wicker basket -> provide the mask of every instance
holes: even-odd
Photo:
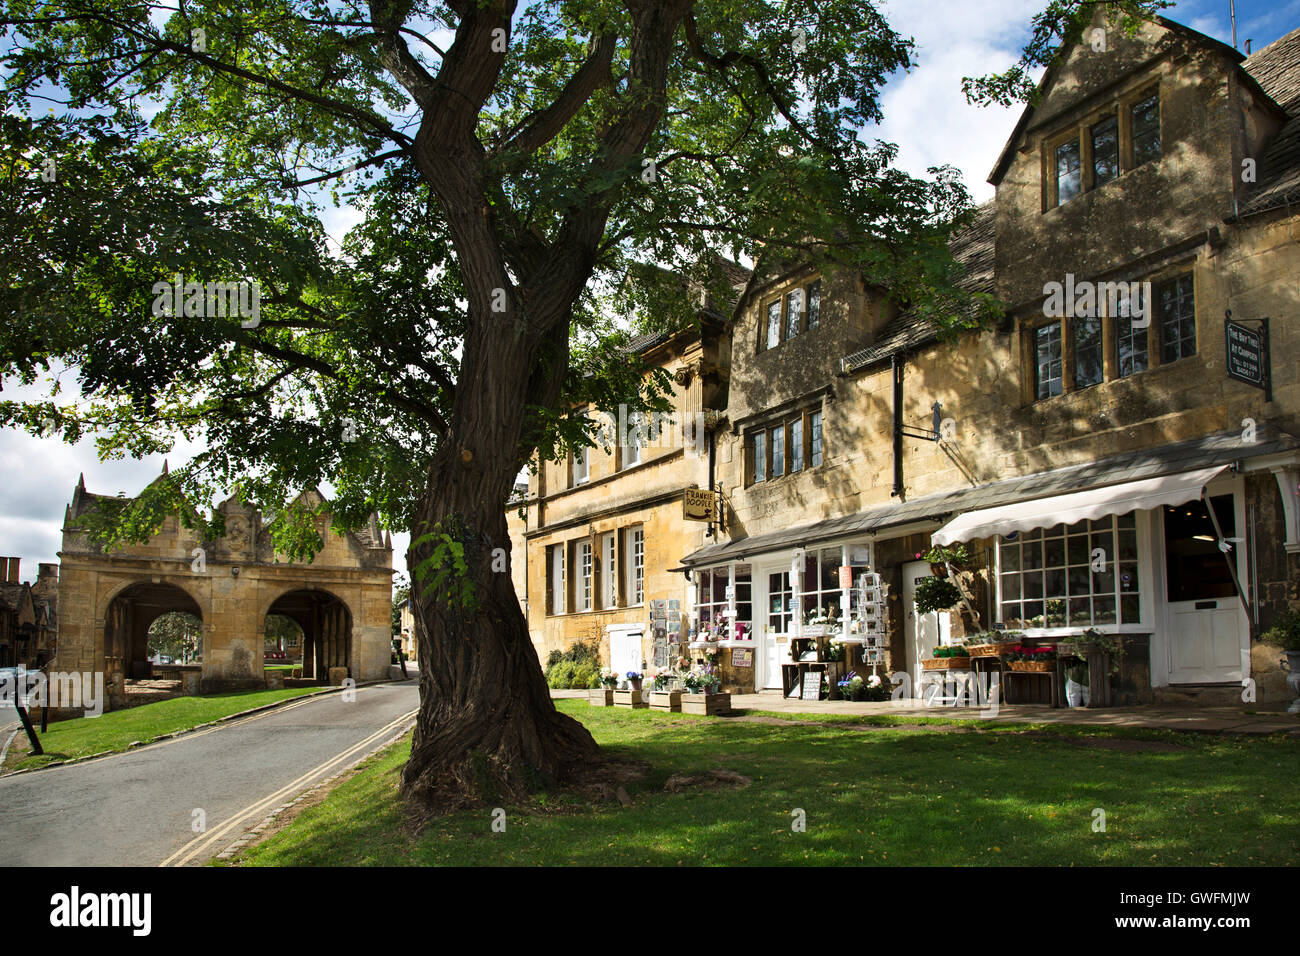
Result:
[[[976,657],[990,657],[999,656],[1003,653],[1005,653],[1019,644],[1019,642],[1003,642],[1001,643],[980,644],[971,646],[971,656]]]
[[[963,669],[969,669],[971,660],[970,656],[959,657],[937,658],[922,661],[924,670]]]
[[[1042,661],[1025,660],[1009,662],[1009,666],[1012,671],[1025,672],[1038,672],[1049,673],[1053,670],[1055,661]]]

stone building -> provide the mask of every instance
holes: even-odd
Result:
[[[21,559],[17,557],[0,557],[0,667],[24,666],[33,669],[41,667],[53,658],[57,642],[57,566],[50,563],[39,563],[37,580],[33,583],[20,582]]]
[[[1150,21],[1131,39],[1098,17],[1105,51],[1080,43],[1043,80],[1039,105],[1025,111],[991,176],[998,193],[952,245],[971,289],[994,292],[1007,311],[999,327],[942,342],[935,329],[851,276],[824,276],[820,323],[789,316],[810,276],[795,271],[771,280],[735,329],[728,430],[719,440],[718,484],[729,488],[730,540],[689,549],[683,560],[697,578],[750,581],[758,687],[778,687],[790,639],[812,608],[848,598],[833,573],[841,565],[878,570],[892,586],[889,668],[914,676],[935,643],[999,625],[1034,637],[1055,638],[1090,627],[1120,636],[1126,646],[1121,699],[1240,699],[1242,680],[1258,677],[1262,692],[1282,693],[1273,653],[1251,646],[1251,635],[1300,598],[1300,383],[1297,379],[1300,162],[1300,30],[1249,57],[1163,18]],[[960,542],[974,552],[961,613],[921,621],[912,603],[913,588],[930,570],[916,555],[931,545]],[[1225,316],[1238,320],[1270,319],[1272,380],[1269,392],[1226,376]]]
[[[709,488],[709,431],[726,402],[728,355],[718,313],[709,309],[701,313],[702,331],[641,336],[628,349],[672,376],[672,412],[640,420],[626,409],[581,409],[604,423],[604,442],[562,462],[545,462],[531,475],[527,492],[507,508],[512,539],[512,569],[538,655],[544,663],[550,652],[583,641],[598,645],[602,661],[622,673],[664,667],[681,652],[688,635],[690,587],[678,567],[689,525],[703,529],[706,524],[686,520],[682,496],[687,488]]]
[[[273,614],[288,616],[304,630],[304,677],[327,680],[332,669],[360,681],[386,678],[390,661],[392,542],[373,517],[368,529],[338,535],[331,530],[327,510],[318,521],[323,547],[310,562],[294,561],[276,552],[260,510],[231,498],[217,507],[225,520],[223,535],[205,542],[176,515],[169,516],[147,542],[106,549],[87,534],[83,522],[107,497],[88,492],[80,479],[65,514],[60,573],[60,627],[56,670],[104,673],[110,687],[115,674],[127,679],[149,677],[148,628],[160,615],[174,611],[190,612],[202,621],[200,689],[205,692],[266,686],[263,659],[266,617]],[[326,503],[318,491],[305,492],[299,501],[313,508]]]
[[[709,538],[699,526],[666,523],[686,572],[690,622],[728,621],[721,652],[727,688],[780,688],[793,640],[817,611],[851,612],[851,590],[841,586],[870,568],[889,584],[887,669],[913,683],[936,644],[998,627],[1045,640],[1098,629],[1124,644],[1118,702],[1162,700],[1240,701],[1245,680],[1265,703],[1284,694],[1277,656],[1251,641],[1282,609],[1300,604],[1300,289],[1300,30],[1249,56],[1164,18],[1152,18],[1133,37],[1110,27],[1100,6],[1092,28],[1043,79],[1038,104],[1025,110],[990,176],[997,195],[951,243],[970,290],[995,294],[1003,316],[993,327],[949,336],[854,275],[795,267],[757,283],[729,337],[729,381],[711,455],[689,478],[723,493],[726,531]],[[973,556],[959,580],[965,600],[950,613],[917,615],[914,588],[932,571],[918,556],[933,544],[958,544]],[[1253,335],[1268,318],[1272,377],[1267,390],[1227,376],[1228,315]],[[578,523],[593,506],[594,491],[574,484],[565,501]],[[543,643],[553,647],[571,635],[547,618]],[[727,666],[740,650],[747,667]]]

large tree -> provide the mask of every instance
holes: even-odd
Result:
[[[0,372],[26,383],[53,381],[48,399],[0,403],[0,421],[72,441],[94,433],[104,456],[165,451],[179,434],[203,440],[205,451],[114,512],[100,532],[110,538],[146,535],[164,513],[207,499],[221,486],[280,513],[274,528],[284,548],[306,554],[320,545],[311,515],[289,506],[300,489],[329,480],[336,523],[358,525],[376,509],[390,527],[411,529],[414,610],[420,623],[421,707],[404,790],[423,801],[508,796],[561,776],[597,751],[584,727],[554,710],[510,580],[493,550],[508,547],[504,505],[521,466],[593,440],[588,423],[567,409],[654,403],[653,381],[626,352],[620,308],[659,328],[692,321],[696,307],[677,282],[686,276],[740,314],[756,281],[796,258],[855,271],[947,325],[969,317],[945,243],[969,202],[952,169],[920,179],[894,169],[895,148],[869,139],[884,82],[912,65],[913,45],[891,29],[873,4],[856,0],[571,0],[553,3],[272,0],[155,4],[139,0],[7,0],[2,179],[4,311],[17,318],[0,332]],[[231,315],[159,298],[155,283],[259,282],[259,312]],[[361,217],[339,250],[329,246],[321,220],[331,199]],[[723,254],[754,264],[755,278],[738,297],[721,266]],[[75,368],[75,391],[61,386],[67,368]],[[1063,24],[1088,4],[1066,3]]]

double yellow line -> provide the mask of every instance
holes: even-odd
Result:
[[[419,710],[413,710],[400,716],[358,743],[314,768],[272,794],[238,812],[219,827],[195,838],[163,861],[160,866],[186,866],[212,852],[214,847],[240,829],[263,817],[273,808],[304,787],[315,777],[324,777],[330,772],[343,766],[353,756],[373,745],[413,718]]]

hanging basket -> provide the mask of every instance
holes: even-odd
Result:
[[[938,577],[944,578],[948,578],[948,569],[945,563],[939,562],[931,562],[930,567],[933,574]]]

